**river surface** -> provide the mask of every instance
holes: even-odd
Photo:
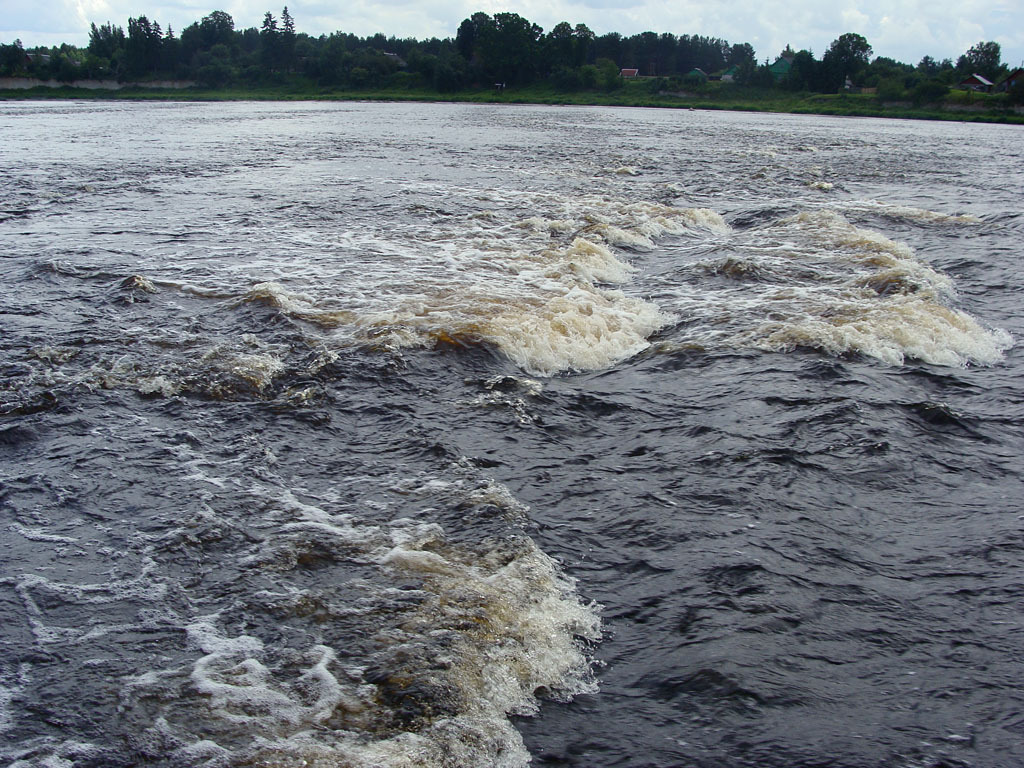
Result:
[[[434,104],[3,102],[0,116],[0,762],[17,768],[306,766],[331,767],[691,766],[697,768],[992,768],[1024,765],[1024,279],[1024,134],[1019,127],[694,111]]]

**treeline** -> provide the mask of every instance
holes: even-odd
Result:
[[[872,48],[863,36],[848,32],[834,41],[820,61],[808,49],[795,52],[788,47],[774,64],[761,67],[750,79],[751,83],[782,88],[790,91],[832,93],[846,89],[871,88],[884,101],[908,99],[921,103],[935,101],[948,93],[949,89],[971,75],[978,74],[996,84],[1010,72],[1001,60],[1001,48],[997,42],[979,42],[958,58],[955,64],[950,58],[939,61],[925,55],[915,67],[886,57],[871,58]],[[1021,104],[1024,94],[1019,88],[1011,94]]]
[[[24,50],[19,42],[0,46],[0,76],[24,75],[69,82],[84,79],[116,79],[121,81],[188,80],[209,87],[274,85],[302,80],[313,86],[350,89],[396,87],[431,88],[444,92],[499,85],[516,86],[546,83],[562,91],[621,88],[624,83],[622,69],[636,69],[652,92],[699,88],[711,78],[770,89],[831,93],[852,88],[875,88],[888,98],[937,99],[964,76],[976,72],[996,82],[1006,71],[997,42],[978,43],[956,61],[937,62],[926,55],[915,67],[882,57],[871,59],[872,48],[862,36],[850,33],[836,39],[819,61],[810,51],[786,49],[773,61],[758,63],[752,45],[697,35],[645,32],[627,37],[617,33],[597,35],[583,24],[560,23],[548,32],[515,13],[476,13],[462,22],[454,38],[417,40],[376,35],[364,38],[342,32],[314,37],[296,31],[294,20],[285,6],[278,17],[268,10],[260,28],[236,29],[231,15],[216,10],[177,34],[144,16],[128,19],[127,29],[112,24],[92,25],[86,49],[68,45]]]
[[[324,86],[377,87],[397,78],[445,91],[498,83],[524,85],[551,78],[565,88],[616,87],[620,68],[630,67],[665,76],[680,76],[695,68],[713,72],[732,65],[753,65],[754,51],[750,44],[734,45],[716,38],[646,32],[628,37],[615,33],[597,36],[585,25],[557,24],[549,33],[515,13],[475,14],[462,23],[455,38],[418,40],[377,35],[364,38],[342,32],[314,37],[298,32],[286,6],[278,18],[268,11],[260,28],[236,29],[231,15],[217,10],[181,31],[180,36],[143,16],[128,19],[127,29],[110,24],[92,25],[87,49],[66,45],[22,51],[19,41],[0,50],[0,76],[22,74],[67,81],[84,78],[130,80],[161,79],[194,80],[207,86],[272,83],[298,74]]]

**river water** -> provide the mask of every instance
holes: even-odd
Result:
[[[13,102],[0,104],[0,566],[0,759],[17,768],[105,766],[630,766],[908,768],[1024,765],[1024,375],[1021,258],[1024,167],[1020,127],[689,111],[476,105]]]

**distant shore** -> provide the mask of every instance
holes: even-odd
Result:
[[[500,90],[470,89],[447,93],[419,88],[348,90],[294,84],[251,87],[206,88],[185,83],[120,84],[108,83],[61,84],[50,82],[34,86],[23,80],[15,87],[0,88],[0,100],[118,100],[213,101],[403,101],[639,107],[738,111],[1019,124],[1024,124],[1024,108],[1010,106],[996,96],[963,91],[953,91],[939,103],[919,105],[908,102],[881,102],[875,94],[846,93],[834,94],[795,93],[717,84],[690,92],[652,92],[640,83],[629,83],[614,91],[583,91],[563,92],[549,86],[538,85]]]

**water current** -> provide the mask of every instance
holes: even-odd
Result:
[[[306,766],[681,766],[705,768],[992,768],[1024,765],[1024,381],[1021,245],[1024,240],[1024,162],[1020,127],[687,111],[477,105],[7,102],[0,109],[0,761],[15,768]]]

